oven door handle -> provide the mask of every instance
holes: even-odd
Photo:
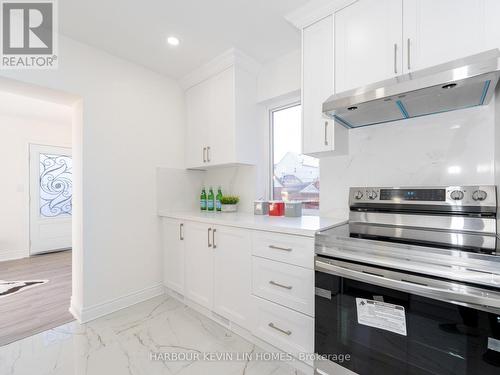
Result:
[[[350,279],[380,286],[418,295],[445,302],[469,307],[500,314],[500,301],[499,294],[488,290],[457,283],[419,277],[418,280],[429,280],[430,283],[439,283],[440,287],[425,285],[427,284],[401,279],[395,279],[383,274],[385,270],[381,270],[379,275],[378,270],[368,266],[364,272],[362,266],[356,265],[356,269],[352,269],[344,263],[340,265],[333,264],[329,262],[315,259],[315,271],[322,272]],[[390,273],[399,275],[404,278],[405,274],[390,271]],[[408,275],[409,279],[413,277]]]

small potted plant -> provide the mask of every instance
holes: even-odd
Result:
[[[238,207],[239,197],[237,196],[223,196],[220,198],[221,206],[221,211],[224,212],[236,212]]]

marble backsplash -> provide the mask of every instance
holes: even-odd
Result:
[[[157,204],[159,209],[175,211],[187,211],[199,209],[199,199],[202,187],[204,186],[208,189],[211,185],[215,191],[220,185],[224,195],[238,195],[240,198],[239,211],[249,213],[253,212],[253,201],[258,197],[264,197],[264,193],[256,173],[257,166],[233,166],[227,167],[214,168],[206,171],[188,170],[168,168],[157,168]]]
[[[495,106],[492,101],[490,105],[390,123],[352,130],[349,133],[349,155],[322,158],[320,162],[320,209],[322,215],[346,215],[348,210],[348,192],[350,186],[406,186],[470,184],[495,184],[494,162],[495,148]]]

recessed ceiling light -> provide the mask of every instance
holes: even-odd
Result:
[[[180,41],[177,37],[171,36],[167,38],[167,43],[172,46],[178,46],[180,42]]]

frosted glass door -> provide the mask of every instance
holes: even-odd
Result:
[[[72,163],[71,148],[35,145],[30,145],[30,254],[34,254],[62,249],[71,248],[72,185]]]

